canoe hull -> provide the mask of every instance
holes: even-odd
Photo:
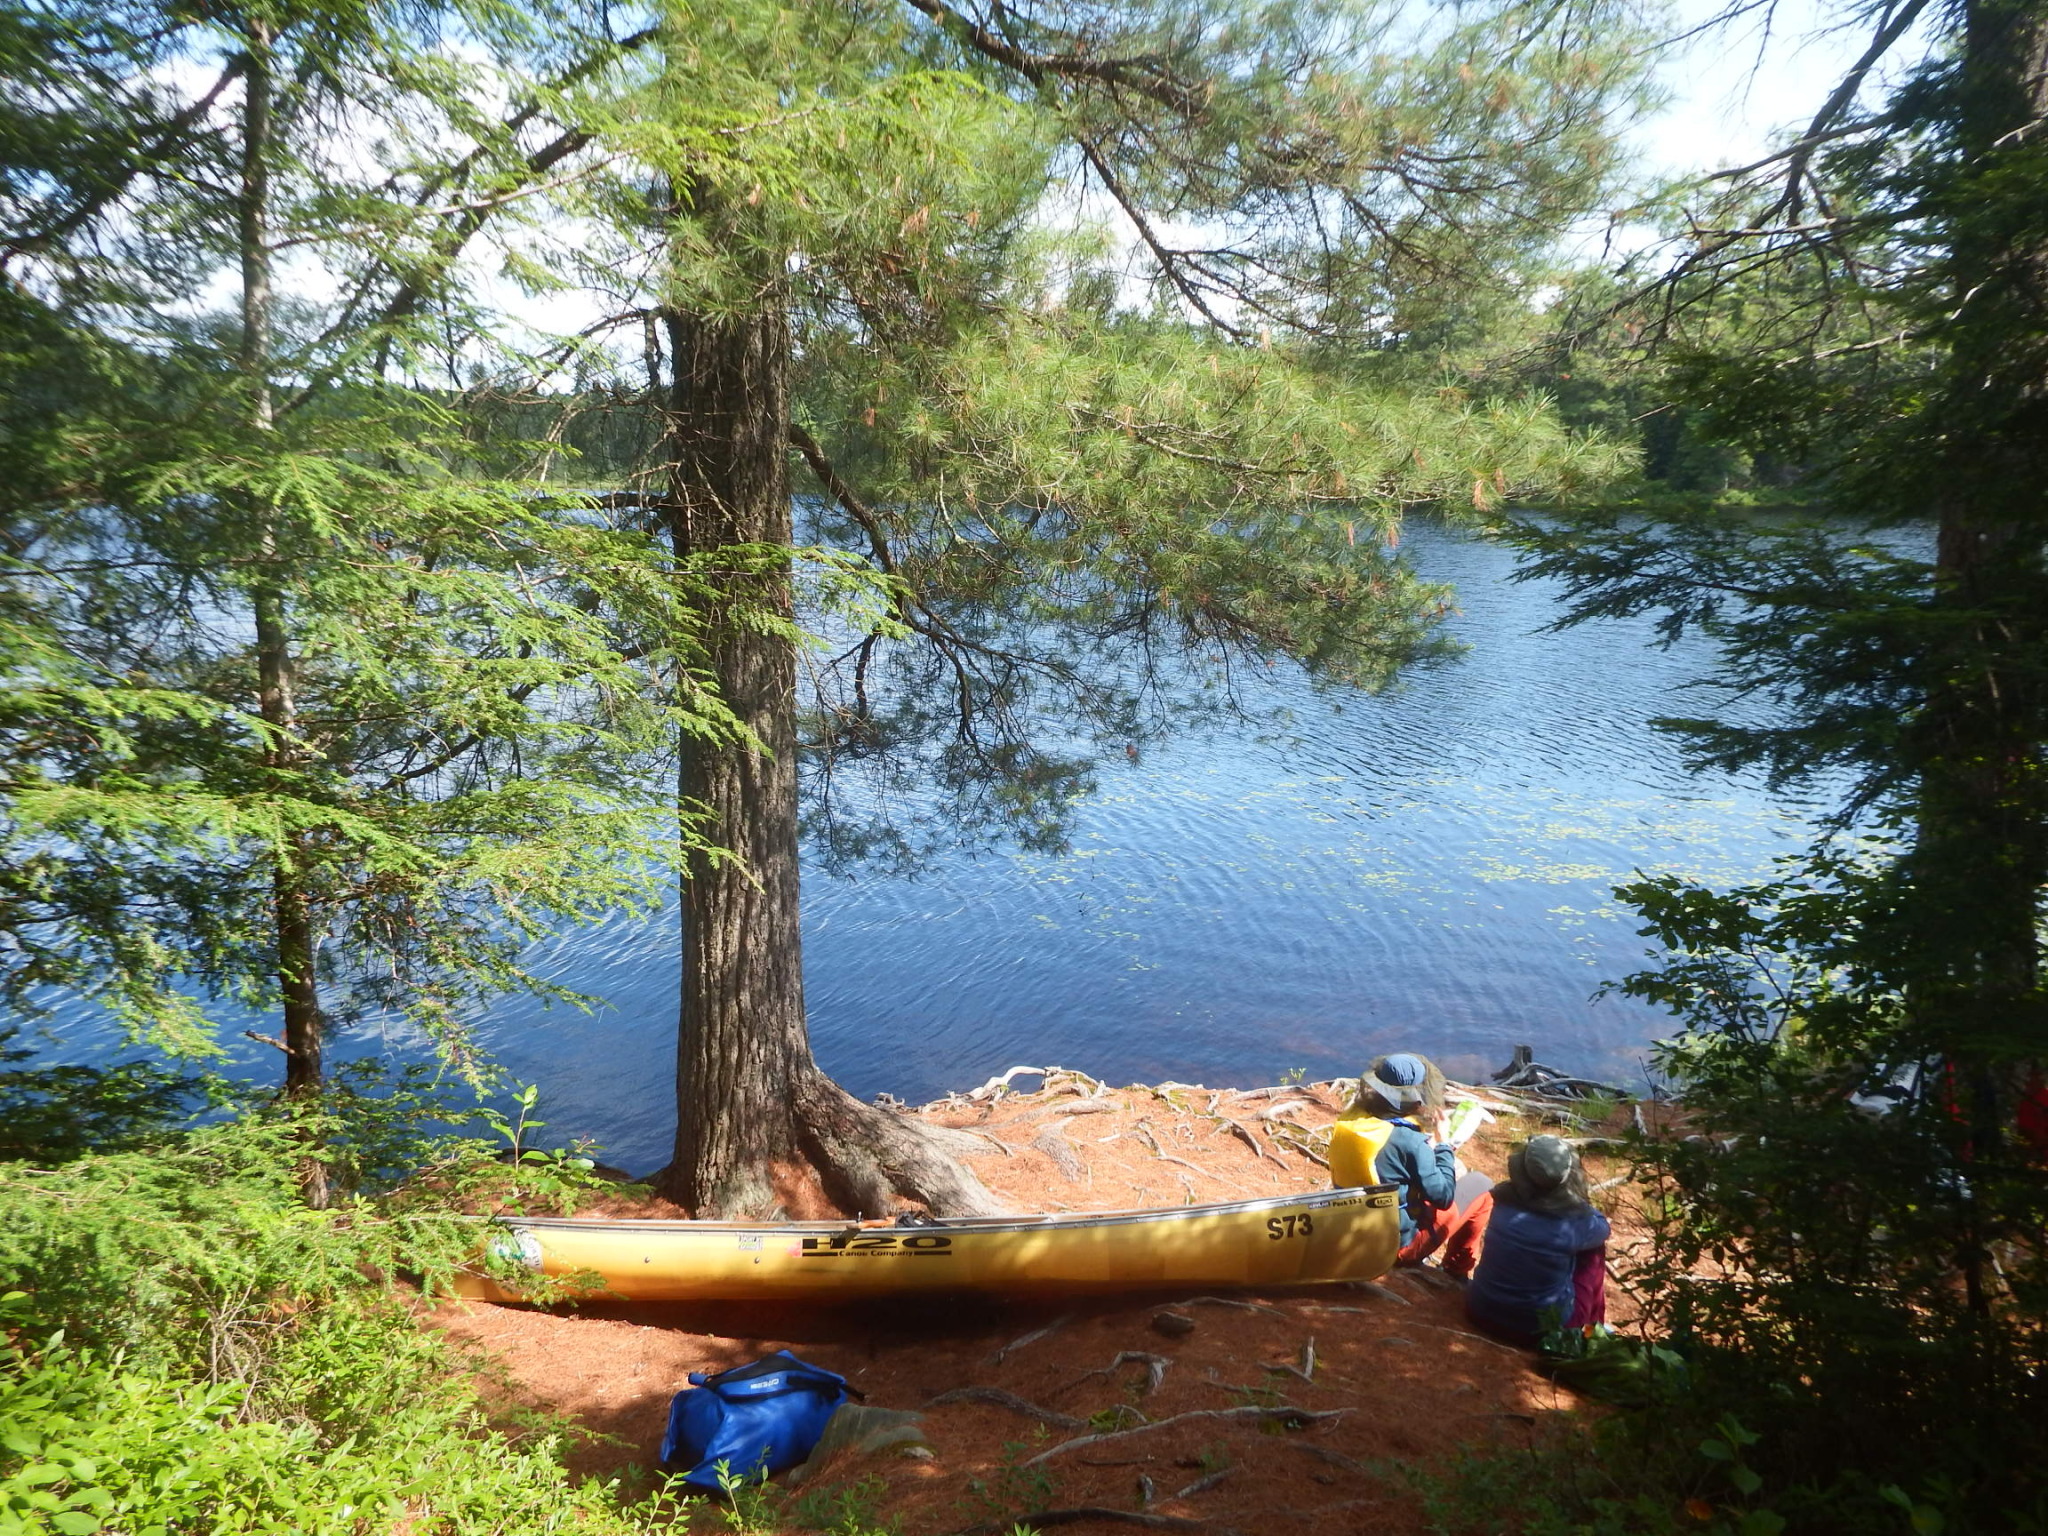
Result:
[[[1269,1286],[1373,1278],[1391,1269],[1398,1246],[1397,1191],[1390,1185],[1183,1208],[1023,1218],[961,1218],[926,1227],[864,1227],[847,1223],[752,1223],[504,1218],[493,1248],[542,1276],[595,1276],[601,1296],[629,1300],[835,1300],[932,1293],[1060,1294],[1169,1288]],[[497,1302],[522,1300],[518,1282],[466,1275],[458,1283],[459,1294]]]

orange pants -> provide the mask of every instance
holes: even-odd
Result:
[[[1397,1253],[1396,1265],[1415,1265],[1442,1249],[1441,1267],[1449,1274],[1468,1279],[1475,1268],[1486,1224],[1492,1208],[1492,1181],[1484,1175],[1471,1171],[1460,1179],[1452,1207],[1428,1208],[1412,1239]]]

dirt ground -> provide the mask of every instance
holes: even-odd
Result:
[[[723,1370],[781,1347],[846,1376],[872,1406],[923,1410],[930,1459],[886,1453],[827,1468],[804,1492],[852,1490],[864,1516],[915,1536],[983,1530],[999,1533],[1043,1510],[1117,1512],[1057,1521],[1082,1532],[1145,1528],[1273,1533],[1424,1529],[1399,1470],[1466,1445],[1525,1446],[1586,1407],[1532,1369],[1532,1356],[1478,1334],[1464,1322],[1460,1284],[1432,1267],[1367,1282],[1211,1296],[1153,1294],[1062,1304],[982,1302],[848,1308],[719,1304],[595,1304],[549,1310],[449,1301],[430,1310],[432,1324],[481,1351],[501,1403],[560,1414],[587,1433],[570,1457],[576,1471],[650,1484],[669,1401],[691,1371]],[[1328,1173],[1311,1155],[1350,1085],[1302,1083],[1244,1094],[1177,1084],[1109,1090],[1076,1074],[1048,1079],[1038,1092],[959,1096],[913,1113],[986,1139],[972,1165],[997,1196],[1020,1212],[1172,1206],[1327,1187]],[[1468,1165],[1500,1177],[1510,1144],[1547,1127],[1475,1089],[1503,1112],[1462,1150]],[[676,1215],[655,1203],[603,1202],[612,1214]],[[1626,1319],[1627,1294],[1610,1283],[1610,1318]],[[1596,1186],[1612,1175],[1588,1148],[1587,1171]],[[1617,1214],[1617,1253],[1631,1240],[1624,1212]],[[1621,1190],[1609,1186],[1595,1200],[1611,1208]]]

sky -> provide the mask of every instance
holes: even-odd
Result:
[[[1661,48],[1655,74],[1665,104],[1636,125],[1630,134],[1645,182],[1754,162],[1812,116],[1866,44],[1867,27],[1843,23],[1857,0],[1671,0],[1667,34],[1679,39]],[[499,272],[502,254],[485,243],[472,252],[472,272],[484,300],[522,330],[557,334],[589,324],[599,315],[596,300],[577,295],[528,296]],[[1594,217],[1577,244],[1589,260],[1622,253],[1651,237],[1643,230],[1610,231],[1606,220]],[[285,285],[317,298],[333,284],[302,260],[283,276]],[[201,306],[231,303],[237,276],[225,270]],[[1755,7],[1727,23],[1707,25],[1731,4]],[[1090,199],[1085,210],[1089,218],[1115,213]],[[1909,58],[1914,50],[1903,46],[1896,52]]]
[[[1664,49],[1656,77],[1669,97],[1668,106],[1637,127],[1634,137],[1647,171],[1675,175],[1750,163],[1769,150],[1774,135],[1807,122],[1860,54],[1868,39],[1868,26],[1841,25],[1851,6],[1842,0],[1778,0],[1773,4]],[[1680,0],[1673,6],[1674,36],[1701,26],[1726,7],[1725,0]],[[1896,53],[1908,58],[1913,51],[1903,40]]]

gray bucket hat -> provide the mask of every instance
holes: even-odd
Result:
[[[1580,1159],[1570,1145],[1553,1134],[1536,1135],[1512,1152],[1508,1160],[1508,1180],[1519,1203],[1526,1209],[1551,1214],[1565,1214],[1590,1203]]]

